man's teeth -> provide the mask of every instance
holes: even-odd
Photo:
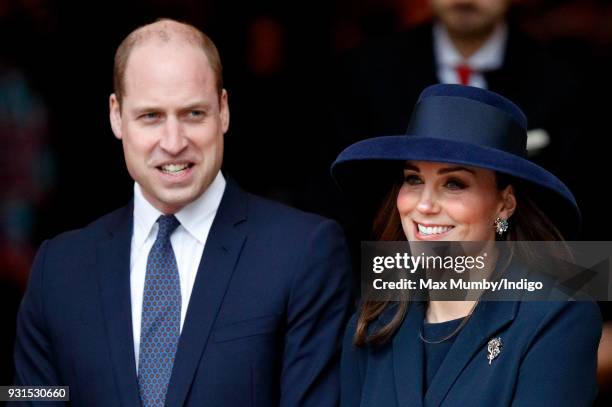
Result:
[[[161,166],[161,170],[164,172],[169,173],[174,173],[179,172],[185,169],[189,166],[186,162],[185,164],[169,164]]]
[[[444,233],[452,229],[452,226],[441,226],[427,227],[420,224],[417,224],[419,232],[420,233],[426,235],[439,234]]]

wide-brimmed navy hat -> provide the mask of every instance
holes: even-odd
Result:
[[[375,137],[360,141],[343,150],[332,165],[332,175],[341,189],[352,197],[373,198],[389,190],[390,184],[397,181],[406,160],[453,163],[488,169],[514,177],[527,186],[526,190],[561,231],[566,238],[577,236],[581,218],[575,198],[565,184],[548,171],[526,158],[527,122],[525,115],[514,103],[500,95],[484,89],[459,85],[441,84],[428,87],[421,93],[405,135]]]

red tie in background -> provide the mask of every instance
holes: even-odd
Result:
[[[471,73],[473,72],[471,68],[467,65],[463,64],[456,67],[457,74],[461,85],[469,85],[470,77]]]

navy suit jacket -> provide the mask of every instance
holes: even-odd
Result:
[[[349,258],[341,229],[335,222],[283,206],[245,193],[229,181],[207,240],[191,296],[175,359],[165,406],[335,406],[339,398],[339,361],[342,332],[350,311],[350,281]],[[15,353],[16,385],[70,385],[72,406],[140,406],[133,343],[130,294],[130,248],[133,220],[133,206],[129,205],[98,220],[81,230],[66,233],[44,243],[38,252],[19,313]]]
[[[457,335],[452,346],[431,382],[429,389],[424,389],[424,349],[419,335],[426,309],[423,303],[412,303],[403,324],[390,341],[378,348],[364,347],[356,348],[352,343],[355,327],[355,316],[349,323],[345,336],[341,369],[342,407],[371,406],[546,406],[591,406],[597,394],[596,376],[597,350],[601,333],[601,316],[597,304],[590,302],[534,302],[503,301],[499,302],[480,302],[466,324]],[[489,340],[498,337],[502,340],[501,352],[489,365],[487,347]],[[396,309],[392,308],[383,313],[373,328],[389,321]]]

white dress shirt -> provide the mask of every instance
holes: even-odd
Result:
[[[180,224],[171,236],[170,239],[176,259],[179,274],[181,293],[181,312],[180,329],[182,329],[195,279],[208,235],[226,186],[226,182],[220,170],[212,183],[201,196],[175,214]],[[134,189],[134,225],[131,243],[130,270],[131,303],[134,347],[136,366],[138,368],[140,338],[141,330],[141,314],[147,262],[149,253],[156,239],[158,230],[157,220],[162,213],[148,202],[144,197],[139,184],[135,182]]]
[[[508,29],[505,23],[499,24],[483,46],[467,59],[463,57],[453,44],[445,27],[438,21],[433,27],[434,53],[437,66],[437,75],[440,83],[457,84],[461,84],[456,68],[460,65],[466,65],[470,67],[472,71],[468,85],[486,89],[487,85],[484,75],[481,72],[498,69],[502,66],[504,58],[508,33]]]

